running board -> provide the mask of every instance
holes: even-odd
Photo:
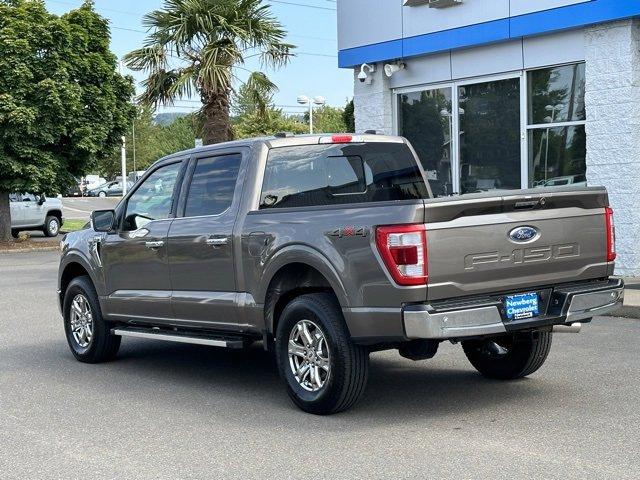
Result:
[[[111,329],[111,334],[126,337],[132,337],[168,341],[182,343],[222,347],[234,349],[242,349],[244,344],[242,337],[229,337],[213,335],[201,335],[193,333],[186,333],[175,331],[155,329],[150,329],[127,327],[120,327]]]

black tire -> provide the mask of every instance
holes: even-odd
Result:
[[[44,234],[48,237],[54,237],[58,235],[60,228],[60,220],[57,216],[46,216],[45,223],[43,229]]]
[[[66,338],[72,353],[78,361],[86,363],[98,363],[112,360],[117,355],[122,337],[110,334],[110,325],[103,319],[96,291],[88,276],[80,276],[71,281],[64,295],[63,310],[63,315]],[[75,338],[71,329],[71,310],[73,301],[79,295],[84,296],[88,302],[93,319],[92,337],[87,346],[81,346]]]
[[[503,380],[512,380],[527,376],[538,370],[544,363],[550,351],[552,342],[552,332],[532,332],[518,333],[487,339],[462,342],[463,350],[471,363],[484,377]]]
[[[282,312],[277,328],[275,345],[278,370],[286,384],[288,393],[295,404],[305,412],[321,415],[328,415],[349,409],[359,400],[365,389],[368,377],[369,357],[369,350],[352,342],[339,305],[332,295],[325,293],[304,294],[291,301]],[[329,355],[329,372],[322,387],[316,391],[306,391],[296,379],[290,364],[288,350],[290,335],[300,320],[308,320],[314,323],[325,337]]]
[[[12,237],[15,239],[19,238],[19,235],[20,231],[15,229],[12,229],[11,232]]]

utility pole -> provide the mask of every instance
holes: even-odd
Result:
[[[136,163],[136,146],[135,125],[135,118],[134,121],[132,125],[132,133],[133,153],[133,171],[137,172]],[[136,177],[137,177],[137,173],[136,173]]]
[[[125,196],[127,192],[127,188],[126,165],[126,137],[122,136],[121,159],[121,163],[122,185],[122,196]]]

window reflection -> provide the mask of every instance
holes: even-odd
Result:
[[[528,110],[529,124],[533,125],[586,120],[584,99],[585,83],[585,63],[532,71],[528,73]]]
[[[451,92],[451,88],[443,88],[403,94],[399,96],[399,128],[400,134],[408,139],[414,148],[424,168],[432,190],[435,196],[445,196],[453,193],[451,171],[452,148],[451,143],[453,127]]]
[[[529,163],[531,184],[535,187],[565,185],[586,184],[585,170],[586,147],[585,126],[573,126],[530,130],[529,135]]]
[[[461,193],[466,193],[496,189],[517,189],[521,187],[520,165],[521,161],[520,126],[520,79],[510,79],[463,86],[459,87],[459,117]]]
[[[586,165],[585,104],[584,100],[585,86],[585,65],[583,63],[537,70],[528,72],[528,99],[529,111],[528,115],[529,171],[529,185],[533,187],[565,185],[586,185]]]

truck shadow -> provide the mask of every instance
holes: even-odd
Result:
[[[414,417],[437,417],[449,415],[462,418],[465,412],[481,410],[485,408],[494,409],[502,403],[513,409],[520,405],[525,409],[533,401],[544,401],[543,387],[548,387],[547,381],[542,387],[538,382],[527,379],[511,382],[501,382],[484,379],[467,363],[462,354],[451,365],[451,354],[443,361],[434,360],[419,362],[404,360],[394,352],[372,355],[368,387],[360,403],[350,411],[334,417],[347,421],[354,427],[365,417],[369,423],[372,415],[384,417],[386,422]],[[253,404],[262,411],[269,408],[288,409],[294,414],[300,414],[289,400],[277,371],[274,358],[257,344],[245,351],[233,351],[199,346],[150,342],[128,341],[123,347],[118,359],[110,365],[130,378],[139,376],[154,383],[169,383],[183,390],[198,391],[198,395],[211,394],[211,400],[214,404],[218,395],[223,402],[229,394],[243,403]]]

